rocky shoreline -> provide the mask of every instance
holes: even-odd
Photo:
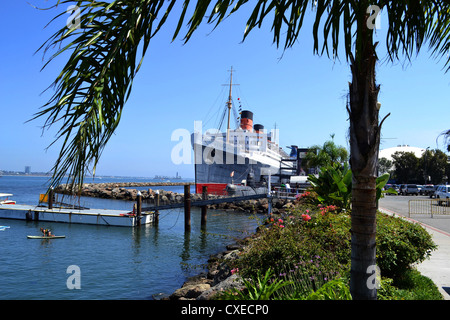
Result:
[[[150,183],[92,183],[88,184],[83,184],[81,190],[78,194],[81,196],[130,201],[136,201],[138,192],[142,194],[143,206],[150,206],[156,204],[157,194],[159,194],[159,200],[161,205],[175,203],[179,203],[184,201],[184,194],[170,191],[150,189],[145,190],[129,189],[133,187],[148,187]],[[216,209],[252,213],[268,213],[268,203],[267,199],[258,199],[256,200],[248,200],[231,203],[225,203],[210,205],[207,207],[210,209]],[[277,213],[293,206],[293,200],[287,199],[272,199],[272,213]],[[73,191],[65,183],[55,188],[56,193],[67,195],[72,195]],[[202,200],[202,195],[193,193],[191,196],[191,201]],[[221,197],[221,196],[209,194],[209,199],[213,199]],[[181,185],[178,183],[165,183],[164,186]],[[161,186],[161,183],[155,183],[154,185]]]
[[[228,264],[232,261],[239,258],[238,252],[244,248],[246,240],[246,238],[236,244],[227,246],[227,250],[218,254],[211,256],[208,261],[208,271],[189,278],[181,287],[175,291],[168,297],[165,297],[160,300],[209,300],[219,293],[230,290],[234,288],[238,290],[245,288],[241,277],[236,273],[233,274]]]

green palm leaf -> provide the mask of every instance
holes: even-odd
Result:
[[[50,57],[44,67],[62,53],[69,52],[70,56],[65,66],[52,85],[55,89],[55,93],[36,115],[33,119],[40,117],[47,117],[43,127],[48,128],[57,123],[61,124],[55,142],[62,141],[61,150],[53,169],[52,185],[58,185],[67,173],[68,179],[72,184],[81,187],[85,173],[91,170],[95,175],[95,169],[103,150],[119,123],[123,108],[130,94],[133,80],[140,67],[151,37],[155,19],[165,1],[115,1],[111,3],[91,1],[80,1],[76,3],[81,11],[81,25],[79,29],[62,28],[49,38],[39,50],[46,52],[55,46],[61,48]],[[138,53],[139,43],[143,40],[142,53]],[[72,3],[74,1],[60,1],[58,5]]]

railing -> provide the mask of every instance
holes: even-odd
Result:
[[[450,214],[450,199],[429,199],[425,200],[409,200],[408,207],[408,214],[409,218],[413,214],[429,214],[432,218],[434,214],[435,215],[445,215]]]
[[[278,198],[295,198],[299,195],[303,193],[305,190],[305,188],[289,188],[279,187],[275,187],[272,192],[272,196]]]

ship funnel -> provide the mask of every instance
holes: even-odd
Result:
[[[241,129],[246,130],[252,131],[253,127],[253,114],[251,111],[245,110],[241,112],[241,120],[240,125]]]
[[[260,124],[255,124],[254,127],[255,132],[261,134],[265,133],[264,132],[264,126]]]

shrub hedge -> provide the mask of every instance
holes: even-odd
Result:
[[[274,271],[275,275],[284,276],[288,273],[301,270],[302,276],[314,281],[319,279],[321,283],[347,275],[350,269],[351,239],[350,229],[351,223],[350,215],[346,213],[337,213],[336,207],[331,206],[306,209],[302,206],[298,206],[288,215],[277,218],[271,217],[260,227],[256,237],[249,244],[239,259],[235,261],[233,267],[238,268],[244,277],[256,277],[258,272],[263,273],[270,269]],[[400,218],[377,213],[377,264],[380,268],[382,277],[396,277],[410,269],[413,264],[424,261],[436,247],[430,236],[423,227],[418,224],[408,222]]]

